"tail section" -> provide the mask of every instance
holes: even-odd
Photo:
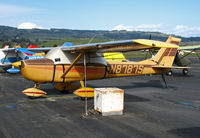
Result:
[[[166,42],[169,43],[174,44],[179,46],[180,45],[181,39],[180,38],[176,38],[171,36],[169,36]]]
[[[167,43],[175,44],[174,47],[164,48],[160,48],[160,49],[156,55],[151,59],[150,60],[154,62],[155,64],[155,61],[157,65],[162,66],[172,66],[177,52],[178,47],[179,48],[178,44],[179,46],[181,39],[169,36],[169,37],[166,42]]]
[[[173,63],[177,52],[178,47],[176,48],[161,48],[158,52],[155,57],[151,59],[153,61],[160,65],[165,66],[172,66]]]

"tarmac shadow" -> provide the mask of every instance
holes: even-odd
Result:
[[[189,128],[179,128],[168,131],[169,132],[179,136],[183,138],[199,138],[200,136],[200,127],[191,127]]]
[[[71,94],[74,92],[72,91],[58,91],[57,89],[53,88],[45,88],[41,90],[45,91],[47,94],[48,95],[64,95]]]
[[[139,88],[152,87],[157,88],[161,88],[165,87],[162,81],[158,80],[151,80],[149,81],[145,82],[147,81],[143,82],[135,82],[131,84],[133,85],[125,86],[120,86],[121,89],[126,89]]]
[[[125,94],[124,97],[124,102],[147,102],[151,100],[144,98],[138,96],[127,94]]]
[[[127,85],[119,85],[121,86],[117,85],[117,86],[113,85],[110,87],[118,87],[118,88],[126,90],[127,89],[142,88],[157,88],[161,89],[166,88],[166,87],[163,81],[161,80],[148,80],[150,81],[136,82],[132,82],[131,84]],[[171,86],[167,83],[167,88],[172,89],[176,89],[175,87]],[[91,87],[95,88],[95,86],[93,85],[89,85],[89,87]],[[106,86],[102,86],[100,87],[104,87]]]

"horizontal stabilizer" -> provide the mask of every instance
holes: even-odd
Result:
[[[85,51],[90,52],[88,51],[97,52],[120,52],[135,51],[147,49],[156,48],[176,48],[180,47],[174,44],[159,41],[144,39],[134,39],[136,40],[131,39],[133,40],[128,40],[112,41],[108,42],[96,43],[86,44],[78,45],[63,47],[62,48],[63,51],[70,51],[75,52],[80,51],[78,52]]]
[[[158,68],[163,69],[161,68],[168,69],[187,69],[192,67],[186,67],[172,66],[153,66],[153,68]]]

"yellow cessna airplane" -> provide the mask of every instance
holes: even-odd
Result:
[[[50,83],[54,82],[58,84],[54,87],[61,91],[65,90],[67,91],[76,89],[73,93],[81,97],[94,97],[94,89],[92,88],[85,87],[83,81],[86,80],[104,79],[109,78],[130,76],[137,75],[151,74],[167,72],[172,68],[178,68],[172,66],[175,57],[180,43],[181,39],[176,38],[169,36],[168,40],[165,42],[143,39],[128,40],[97,43],[78,45],[71,46],[67,47],[57,47],[52,49],[47,53],[46,57],[42,59],[30,60],[25,60],[12,64],[16,67],[20,67],[23,77],[27,79],[35,82],[34,88],[28,88],[22,92],[28,96],[38,97],[47,93],[39,89],[40,83]],[[152,48],[160,48],[157,54],[153,58],[144,60],[139,62],[133,62],[125,61],[127,62],[113,61],[107,61],[98,53],[105,52],[123,52],[140,50],[145,49],[149,49]],[[77,89],[79,86],[72,84],[72,83],[80,80],[81,88]]]

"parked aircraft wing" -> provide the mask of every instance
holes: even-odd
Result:
[[[111,52],[107,53],[103,53],[103,55],[107,62],[108,61],[127,61],[127,60],[123,54],[123,53],[114,52]]]
[[[78,61],[85,52],[118,52],[135,51],[144,49],[148,49],[153,47],[168,48],[172,48],[176,49],[180,46],[177,45],[164,42],[152,40],[142,39],[138,39],[134,40],[131,40],[115,41],[99,43],[95,43],[89,44],[79,45],[64,47],[60,48],[64,51],[69,51],[75,53],[75,52],[79,52],[79,54],[69,67],[61,76],[61,78],[64,78],[68,73],[71,69]]]
[[[27,50],[37,52],[47,52],[51,50],[51,49],[55,47],[42,47],[40,48],[27,48]]]
[[[40,52],[45,52],[50,50],[54,47],[45,47],[43,48],[12,48],[2,49],[3,52],[14,51],[16,50],[19,51],[27,53],[27,51]]]
[[[179,47],[179,50],[200,50],[200,45],[197,45],[193,46],[187,46]]]
[[[141,39],[136,39],[134,40],[129,40],[115,41],[99,43],[95,43],[79,45],[70,46],[66,47],[62,47],[62,50],[65,51],[78,52],[82,51],[89,52],[120,52],[135,51],[144,49],[148,49],[157,47],[160,48],[164,47],[171,48],[175,48],[179,47],[177,45],[164,42],[157,41],[153,40]]]

